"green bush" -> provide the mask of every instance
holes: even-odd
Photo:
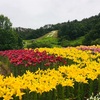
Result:
[[[12,30],[11,29],[9,30],[0,29],[0,50],[6,50],[13,49],[17,49],[22,48],[22,41],[20,37],[17,35],[19,34],[17,34]]]
[[[91,42],[91,45],[95,45],[99,44],[100,46],[100,38],[97,39]]]
[[[31,43],[27,45],[27,48],[36,48],[43,47],[47,47],[51,48],[58,45],[58,40],[57,39],[52,37],[53,38],[49,37],[48,38],[44,38],[35,40]]]

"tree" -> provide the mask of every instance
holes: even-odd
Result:
[[[9,18],[4,16],[5,15],[0,15],[0,29],[6,29],[6,30],[11,28],[12,27],[12,23],[11,23]]]
[[[22,47],[22,41],[18,34],[13,30],[11,26],[12,26],[11,22],[10,21],[7,17],[5,17],[2,15],[0,15],[0,50],[16,49],[18,49]]]

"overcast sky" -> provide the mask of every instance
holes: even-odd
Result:
[[[96,15],[100,13],[100,0],[0,0],[0,14],[4,14],[3,15],[8,17],[12,23],[13,25],[13,27],[19,27],[30,28],[35,29],[43,26],[49,24],[55,24],[59,23],[66,22],[69,20],[71,21],[76,19],[78,20],[82,20],[84,18],[88,18],[92,16]]]

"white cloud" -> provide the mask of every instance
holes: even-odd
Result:
[[[8,16],[11,20],[11,23],[12,21],[14,27],[18,27],[18,26],[22,27],[31,28],[38,28],[45,25],[46,24],[54,24],[63,22],[67,22],[68,20],[72,20],[76,19],[81,20],[81,19],[95,15],[98,15],[96,14],[100,13],[100,9],[99,4],[100,6],[100,0],[0,0],[0,13],[6,15],[4,16]]]

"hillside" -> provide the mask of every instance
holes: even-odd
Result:
[[[21,30],[21,27],[19,31],[17,28],[15,30],[20,36],[23,40],[32,41],[34,38],[34,40],[38,40],[39,41],[40,39],[44,41],[45,42],[44,40],[50,39],[51,38],[49,37],[54,38],[52,37],[53,33],[51,32],[55,32],[56,29],[57,31],[57,36],[56,38],[58,43],[56,43],[57,45],[64,46],[69,46],[86,45],[93,45],[100,44],[100,14],[94,16],[92,16],[89,18],[85,18],[82,20],[81,21],[75,20],[62,23],[54,24],[56,25],[50,24],[49,24],[39,28],[40,29],[33,30],[35,29],[27,29]],[[48,36],[49,38],[47,38]]]
[[[49,31],[51,32],[47,33],[44,35],[38,38],[35,39],[37,39],[50,38],[50,37],[54,38],[52,37],[57,38],[58,36],[58,30],[52,30],[54,31]]]
[[[58,44],[58,30],[53,30],[55,31],[52,31],[38,38],[34,39],[27,40],[23,40],[24,44],[24,47],[31,47],[32,45],[32,48],[34,44],[36,46],[37,44],[37,47],[42,46],[43,48],[43,44],[45,48],[45,44],[47,46],[52,46],[50,45],[55,46],[59,45]]]

